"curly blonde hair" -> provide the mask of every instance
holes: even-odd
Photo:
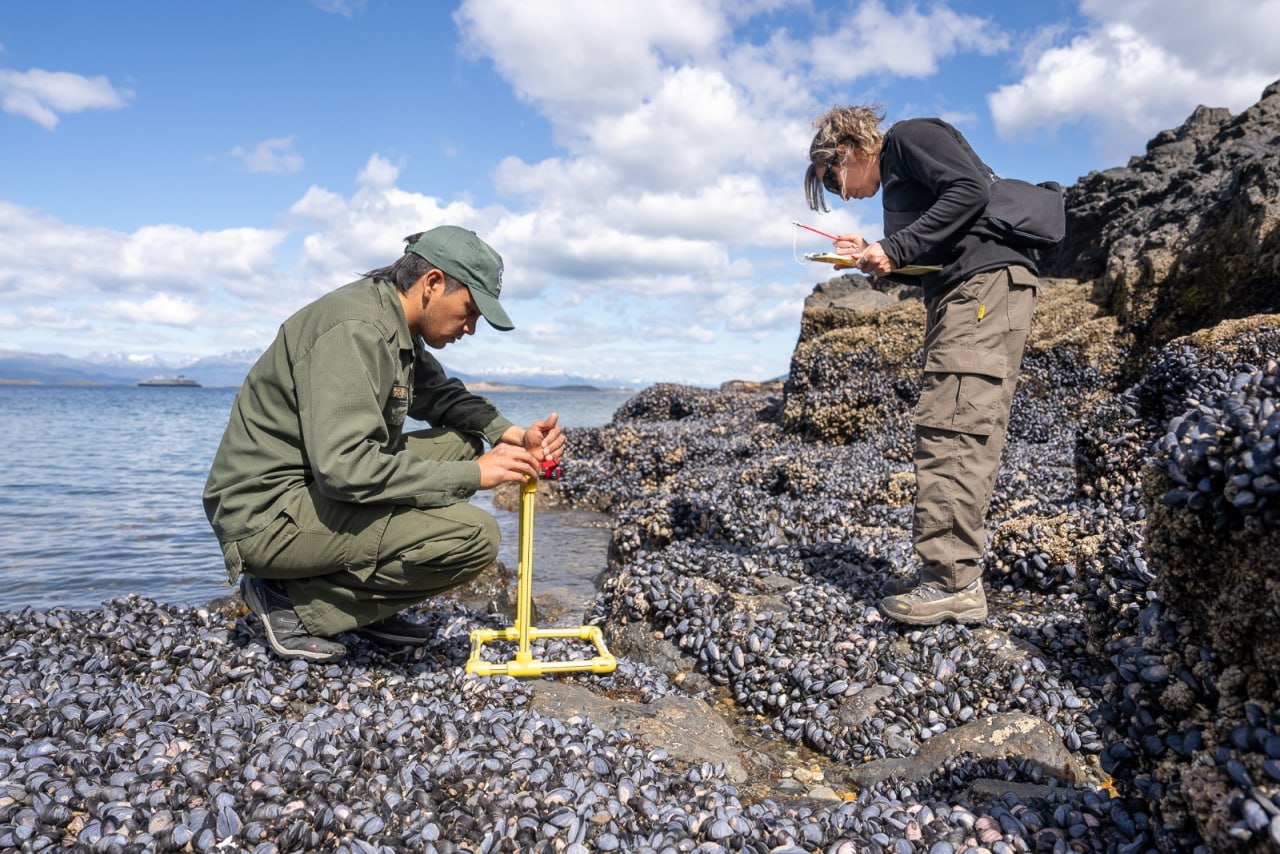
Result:
[[[884,135],[878,126],[884,121],[886,114],[881,105],[873,105],[835,107],[820,116],[813,122],[816,132],[810,147],[810,163],[805,176],[806,197],[812,210],[827,211],[822,182],[817,178],[816,167],[819,163],[830,169],[837,161],[837,150],[840,145],[870,153],[877,153],[882,146]]]

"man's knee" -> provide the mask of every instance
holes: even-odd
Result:
[[[400,537],[399,559],[405,566],[440,572],[478,571],[489,565],[497,557],[501,531],[493,516],[473,505],[463,502],[448,507],[408,514],[398,521],[396,532]]]
[[[471,535],[455,544],[454,548],[439,557],[435,562],[418,566],[419,572],[413,572],[424,594],[435,595],[471,581],[493,565],[497,559],[500,540],[500,530],[496,519],[487,513],[465,504],[467,520],[472,529]]]
[[[501,535],[497,520],[491,515],[483,511],[477,511],[480,518],[480,530],[477,540],[477,561],[481,570],[497,559]]]

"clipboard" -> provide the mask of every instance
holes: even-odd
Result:
[[[805,260],[831,264],[838,269],[843,268],[856,268],[858,262],[851,256],[846,256],[829,253],[808,253],[803,256]],[[942,267],[933,265],[905,265],[894,270],[889,275],[921,276],[942,271]]]

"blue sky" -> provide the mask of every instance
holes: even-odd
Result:
[[[1071,184],[1091,171],[1122,165],[1158,131],[1180,124],[1199,103],[1242,111],[1280,74],[1280,0],[1166,0],[918,3],[757,0],[466,0],[456,3],[385,0],[237,0],[114,4],[81,0],[0,0],[0,349],[81,356],[110,353],[178,359],[264,349],[282,320],[309,300],[399,256],[406,234],[448,222],[474,229],[506,260],[504,301],[518,329],[504,334],[487,327],[439,355],[448,368],[471,374],[586,375],[603,381],[717,383],[786,374],[804,299],[831,269],[797,262],[794,254],[830,245],[790,226],[795,219],[831,232],[880,233],[879,198],[812,215],[801,192],[812,119],[833,104],[880,102],[894,119],[933,114],[953,121],[1001,174]]]

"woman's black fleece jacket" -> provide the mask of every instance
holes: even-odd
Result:
[[[896,122],[885,135],[879,161],[885,234],[880,246],[897,267],[909,264],[942,265],[942,271],[911,279],[923,286],[926,300],[979,273],[1011,265],[1022,265],[1039,275],[1034,262],[1023,252],[997,242],[980,223],[987,205],[992,174],[957,129],[937,118],[920,118]]]

